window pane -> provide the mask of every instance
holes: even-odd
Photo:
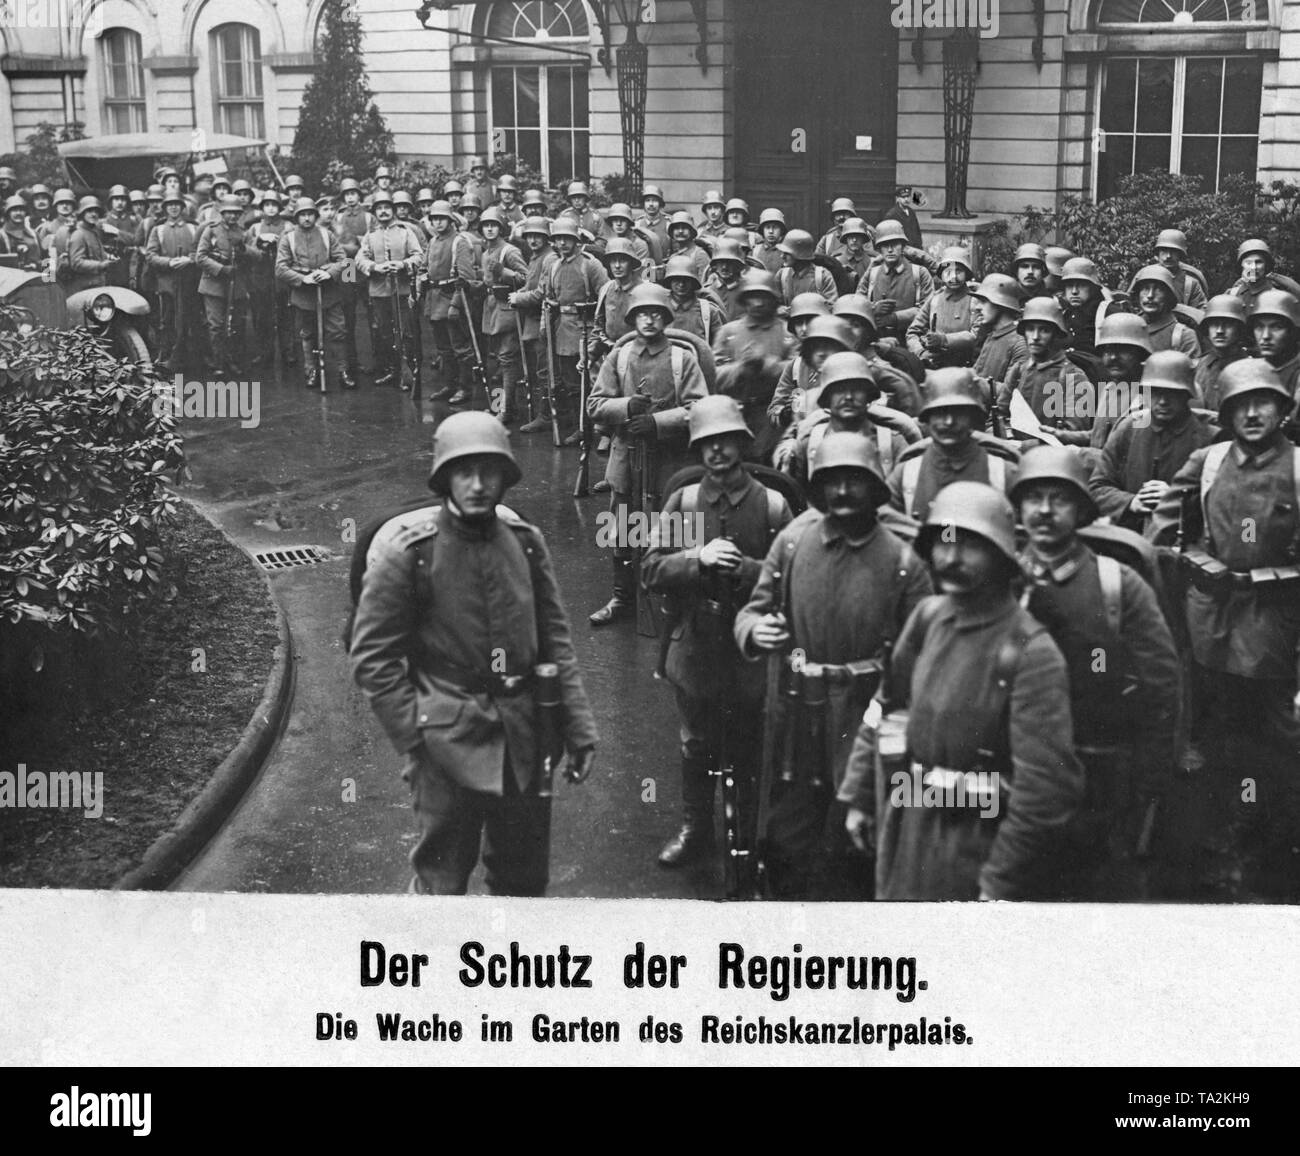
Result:
[[[1181,170],[1184,175],[1197,175],[1202,177],[1201,191],[1206,192],[1213,192],[1216,188],[1218,165],[1218,150],[1219,142],[1217,137],[1195,137],[1183,136]]]
[[[534,129],[521,131],[517,135],[517,154],[527,165],[540,170],[542,166],[541,147],[541,136],[540,131]]]
[[[1109,62],[1106,68],[1100,115],[1101,127],[1108,132],[1120,132],[1133,130],[1134,96],[1136,88],[1136,59],[1120,59]]]
[[[1098,194],[1101,199],[1117,193],[1120,180],[1132,172],[1133,140],[1132,136],[1108,135],[1106,139],[1106,150],[1099,154],[1098,185]]]
[[[491,71],[492,99],[492,114],[495,127],[511,127],[515,124],[514,113],[514,78],[512,69],[497,68]]]
[[[1240,58],[1227,58],[1226,68],[1222,132],[1227,133],[1253,135],[1258,132],[1262,83],[1262,64],[1258,59]]]
[[[518,125],[532,127],[540,127],[539,86],[539,68],[517,68],[515,72],[515,79]]]
[[[584,70],[573,69],[572,74],[573,108],[573,123],[577,128],[585,129],[589,127],[588,93],[588,73]]]
[[[1170,58],[1158,59],[1146,58],[1139,62],[1137,105],[1137,132],[1169,132],[1172,125],[1174,61]]]
[[[1184,133],[1205,134],[1217,134],[1220,130],[1220,105],[1223,64],[1222,58],[1191,58],[1186,63],[1186,86],[1184,98]]]
[[[578,132],[573,135],[575,148],[574,165],[575,174],[581,174],[585,176],[590,173],[589,144],[589,134],[585,132]],[[579,87],[585,88],[585,85]]]
[[[569,133],[552,132],[548,136],[550,171],[553,180],[557,175],[575,177],[580,175],[574,167],[572,140]]]
[[[1136,138],[1134,153],[1134,172],[1169,170],[1171,136],[1164,136],[1140,136]]]
[[[1257,169],[1257,137],[1237,137],[1222,139],[1219,174],[1221,182],[1224,177],[1234,174],[1244,174],[1253,180]]]
[[[571,125],[571,97],[572,69],[550,68],[548,72],[548,110],[549,126],[552,130]]]

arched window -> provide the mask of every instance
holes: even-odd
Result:
[[[214,122],[216,131],[259,138],[264,136],[263,73],[259,31],[252,26],[232,23],[219,26],[212,31],[210,39],[213,74]]]
[[[138,33],[124,28],[115,28],[104,31],[101,41],[101,53],[106,131],[110,133],[140,132],[147,129],[144,76],[141,58],[141,38]]]
[[[493,65],[490,72],[490,138],[495,152],[513,153],[528,165],[541,171],[548,184],[573,176],[589,176],[589,124],[587,68],[540,61],[536,64]],[[540,51],[554,41],[566,41],[584,46],[589,42],[589,27],[583,0],[501,0],[492,7],[484,28],[489,36],[534,43]]]
[[[1205,191],[1217,191],[1228,176],[1239,173],[1254,179],[1257,164],[1263,61],[1261,56],[1196,53],[1194,39],[1198,32],[1245,24],[1259,27],[1267,22],[1267,0],[1100,0],[1095,14],[1098,31],[1142,25],[1144,32],[1169,33],[1178,38],[1163,51],[1159,34],[1151,37],[1150,50],[1138,55],[1108,55],[1102,72],[1099,121],[1098,198],[1115,193],[1122,178],[1134,172],[1157,170],[1202,176]]]

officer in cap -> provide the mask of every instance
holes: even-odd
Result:
[[[782,899],[860,899],[870,895],[870,886],[846,855],[844,807],[832,805],[843,779],[854,729],[877,686],[880,663],[912,610],[932,589],[925,567],[904,541],[877,522],[877,507],[888,501],[888,492],[872,441],[859,432],[828,433],[812,463],[809,492],[816,508],[800,515],[778,535],[766,557],[750,602],[737,615],[734,633],[739,650],[750,659],[767,658],[780,666],[782,686],[799,686],[801,709],[771,720],[765,740],[774,746],[765,756],[780,765],[771,785],[768,826],[757,833],[766,846],[765,862],[773,896]],[[780,751],[798,751],[794,765],[784,765]]]
[[[1180,229],[1164,229],[1158,235],[1155,245],[1155,262],[1168,270],[1173,280],[1179,302],[1198,310],[1205,309],[1207,298],[1204,275],[1184,264],[1187,254],[1187,237]]]
[[[1078,453],[1066,447],[1038,446],[1026,451],[1010,496],[1028,537],[1021,561],[1029,582],[1021,604],[1050,632],[1065,658],[1070,688],[1075,753],[1085,773],[1085,800],[1070,835],[1070,849],[1076,856],[1077,877],[1067,883],[1061,897],[1105,901],[1145,898],[1145,859],[1149,854],[1156,807],[1168,790],[1175,760],[1175,729],[1180,703],[1179,659],[1172,636],[1149,580],[1113,555],[1096,553],[1078,533],[1099,514],[1089,488],[1089,469]],[[1190,385],[1191,365],[1183,355],[1168,351],[1154,354],[1146,369],[1158,371],[1163,358],[1181,358],[1181,377]]]
[[[588,419],[614,431],[605,476],[611,488],[611,511],[616,525],[629,526],[628,514],[639,507],[641,494],[659,492],[660,483],[681,466],[690,406],[709,392],[695,352],[671,343],[665,333],[673,318],[670,294],[661,285],[641,284],[629,296],[625,320],[636,332],[636,337],[603,362],[587,403]],[[613,552],[613,591],[609,602],[588,617],[592,626],[604,626],[632,615],[635,595],[635,551],[627,541],[619,541]],[[634,476],[635,450],[642,449],[650,477]],[[654,511],[641,509],[642,516],[649,517]]]
[[[924,523],[937,496],[956,481],[972,481],[988,485],[1000,493],[1008,491],[1014,482],[1018,454],[1005,443],[980,435],[989,414],[983,390],[971,369],[954,367],[935,370],[926,376],[925,403],[918,416],[928,427],[929,436],[908,447],[888,478],[891,506],[903,513]]]
[[[1145,535],[1151,528],[1151,519],[1178,472],[1194,451],[1213,442],[1219,430],[1212,422],[1200,420],[1191,410],[1195,398],[1194,369],[1190,359],[1173,349],[1152,353],[1143,366],[1139,405],[1119,417],[1106,440],[1091,476],[1090,491],[1101,513],[1115,524]]]
[[[244,210],[240,200],[233,196],[226,199],[219,205],[221,221],[203,228],[197,244],[196,257],[203,274],[198,289],[204,304],[211,360],[208,371],[214,376],[224,374],[237,379],[243,376],[239,356],[243,349],[244,329],[248,303],[247,267],[256,257],[248,250],[245,231],[238,223]]]
[[[877,223],[877,231],[887,221],[896,221],[902,229],[907,243],[912,249],[919,250],[923,248],[923,241],[919,222],[913,207],[913,187],[905,185],[896,186],[894,203]]]
[[[769,273],[776,274],[784,267],[784,254],[779,247],[788,227],[784,213],[779,208],[769,207],[762,211],[759,218],[759,242],[754,248],[754,255]]]
[[[67,288],[69,295],[84,289],[108,285],[108,273],[116,263],[116,258],[108,251],[99,227],[103,212],[102,204],[96,196],[84,196],[77,206],[77,224],[68,238],[68,264],[70,276]]]
[[[297,314],[299,340],[303,351],[304,383],[308,389],[319,388],[326,367],[319,364],[315,351],[318,330],[316,313],[319,299],[322,316],[320,323],[324,333],[327,361],[337,375],[337,381],[344,389],[355,389],[356,385],[345,364],[346,339],[344,310],[340,285],[346,261],[341,243],[334,233],[318,225],[318,208],[310,198],[301,197],[293,207],[293,226],[280,233],[276,254],[275,273],[278,281],[290,287],[290,301]]]
[[[1283,385],[1294,399],[1300,386],[1300,300],[1286,291],[1268,290],[1257,297],[1249,318],[1256,353],[1275,369]]]
[[[1012,395],[1018,390],[1043,428],[1065,444],[1090,445],[1091,432],[1097,409],[1095,387],[1064,353],[1070,336],[1059,303],[1051,296],[1029,298],[1018,323],[1018,330],[1027,343],[1028,359],[1010,371],[997,399],[997,405],[1005,424],[1010,428]]]
[[[1178,303],[1177,290],[1172,276],[1164,266],[1153,265],[1142,268],[1134,277],[1129,288],[1130,299],[1135,302],[1147,328],[1152,350],[1176,349],[1194,359],[1200,355],[1199,342],[1195,330],[1176,319],[1174,308]]]
[[[907,330],[906,338],[908,349],[928,367],[967,365],[974,360],[976,338],[971,313],[972,300],[966,284],[973,274],[969,250],[959,247],[948,247],[942,253],[939,264],[940,286],[921,304]]]
[[[159,358],[154,367],[164,374],[181,370],[188,355],[192,356],[203,349],[202,321],[196,296],[199,280],[196,253],[200,228],[184,218],[184,196],[178,191],[173,191],[164,197],[164,220],[151,227],[145,247],[145,261],[155,277],[159,304],[158,331]]]
[[[971,292],[972,320],[979,344],[973,367],[976,377],[990,384],[989,402],[995,397],[1014,366],[1027,361],[1028,350],[1017,327],[1022,308],[1022,302],[1014,279],[1004,274],[989,274]]]
[[[891,337],[902,341],[921,304],[931,296],[934,290],[933,279],[926,268],[909,260],[906,254],[908,239],[902,225],[895,218],[885,218],[877,227],[875,245],[883,260],[869,268],[857,285],[857,292],[872,301],[877,311],[877,325],[883,337]]]
[[[661,867],[682,867],[714,846],[713,805],[716,778],[723,760],[739,774],[741,813],[752,816],[761,731],[752,721],[761,715],[764,692],[763,668],[744,660],[733,639],[734,614],[747,602],[774,537],[793,517],[784,497],[760,483],[742,467],[752,435],[736,400],[725,396],[707,396],[694,403],[689,414],[690,447],[698,452],[705,471],[700,482],[678,488],[668,496],[643,563],[643,576],[648,589],[669,597],[676,610],[664,671],[675,692],[680,722],[683,823],[658,854]],[[677,525],[697,528],[689,538],[673,531]]]
[[[363,286],[359,287],[355,274],[355,260],[360,251],[361,241],[374,226],[374,221],[369,211],[361,204],[362,194],[360,185],[356,179],[349,177],[342,180],[339,187],[342,203],[329,227],[338,240],[344,256],[345,268],[339,286],[344,322],[346,355],[349,375],[355,378],[361,370],[356,338],[357,317],[359,304],[368,311],[368,295]]]
[[[577,664],[551,558],[541,532],[500,503],[507,489],[522,477],[503,426],[487,413],[451,414],[437,429],[429,484],[439,503],[386,521],[369,542],[350,646],[351,671],[404,764],[402,773],[410,788],[421,835],[411,855],[413,893],[463,895],[482,852],[488,890],[494,895],[541,896],[548,883],[551,772],[562,751],[548,742],[553,734],[568,754],[567,779],[582,783],[591,769],[598,735]]]
[[[1228,294],[1219,294],[1206,303],[1199,329],[1203,354],[1196,363],[1195,386],[1196,394],[1207,409],[1217,412],[1220,398],[1219,379],[1224,367],[1247,356],[1245,345],[1247,337],[1247,313],[1245,303],[1241,298]]]
[[[1248,358],[1226,366],[1220,378],[1219,424],[1234,436],[1193,452],[1155,510],[1154,543],[1180,547],[1187,575],[1186,616],[1193,661],[1193,735],[1210,772],[1206,789],[1199,792],[1207,812],[1199,817],[1206,834],[1229,825],[1221,808],[1237,806],[1236,820],[1254,828],[1246,864],[1257,888],[1294,901],[1300,894],[1300,865],[1296,864],[1300,813],[1295,771],[1300,764],[1300,696],[1297,692],[1297,661],[1300,656],[1300,624],[1294,591],[1300,588],[1300,450],[1288,443],[1282,428],[1294,402],[1273,368],[1261,358]],[[1244,751],[1232,736],[1251,738]]]
[[[1065,660],[1047,630],[1016,602],[1014,587],[1019,578],[1012,507],[1001,493],[977,482],[961,481],[949,485],[935,500],[915,546],[930,565],[938,595],[919,603],[895,643],[879,704],[864,714],[838,797],[847,807],[846,828],[858,848],[875,851],[877,900],[1051,899],[1062,893],[1069,863],[1063,854],[1064,834],[1084,799],[1084,776],[1073,749],[1069,680]]]

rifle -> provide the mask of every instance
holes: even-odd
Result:
[[[274,271],[275,251],[269,247],[263,246],[263,255],[271,260],[271,302],[273,346],[271,354],[271,365],[273,374],[278,377],[278,370],[280,363],[278,289]]]
[[[399,387],[404,392],[412,391],[414,378],[410,365],[405,356],[405,344],[401,313],[402,300],[397,275],[390,273],[388,279],[394,312],[396,347],[399,369]]]
[[[317,343],[314,352],[317,361],[321,393],[326,393],[326,372],[325,349],[323,319],[323,300],[321,284],[317,282],[315,286],[316,294],[316,325]]]
[[[491,401],[486,372],[472,314],[464,288],[457,286],[456,295],[469,334],[474,355],[474,362],[471,372],[472,379],[470,405],[471,410],[476,410],[477,391],[481,386],[487,399],[489,410],[491,409]]]
[[[540,763],[536,791],[538,798],[550,798],[553,793],[554,772],[563,755],[563,737],[560,713],[562,705],[558,663],[539,663],[534,667],[535,683],[534,701],[537,718],[537,745]]]
[[[588,361],[589,324],[585,311],[580,318],[582,326],[579,353],[579,402],[578,415],[580,439],[578,468],[573,491],[574,498],[589,496],[589,458],[591,446],[591,421],[586,410],[590,393],[590,367]]]
[[[554,446],[558,448],[562,445],[556,399],[556,372],[553,333],[553,304],[544,300],[542,311],[542,327],[544,332],[548,370],[548,398],[551,414]]]
[[[522,320],[519,310],[515,308],[514,313],[524,383],[526,394],[527,415],[529,423],[535,418],[533,399],[534,376],[531,371],[524,337]]]
[[[632,464],[637,510],[647,519],[654,514],[657,494],[655,484],[655,455],[649,438],[639,437],[632,440]],[[659,624],[649,592],[645,589],[641,576],[641,562],[645,550],[638,550],[636,560],[636,608],[637,634],[643,637],[657,637],[659,633]],[[638,396],[648,397],[647,382],[643,378],[636,392]]]
[[[225,336],[228,369],[233,366],[234,324],[233,315],[234,311],[235,267],[232,248],[232,257],[231,272],[228,282],[226,294]]]

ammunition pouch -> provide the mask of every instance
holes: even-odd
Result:
[[[1218,599],[1226,598],[1231,592],[1250,591],[1261,599],[1270,601],[1279,597],[1290,600],[1300,593],[1300,566],[1262,567],[1247,571],[1232,571],[1220,561],[1202,550],[1183,550],[1179,557],[1179,564],[1191,585],[1202,592]]]

